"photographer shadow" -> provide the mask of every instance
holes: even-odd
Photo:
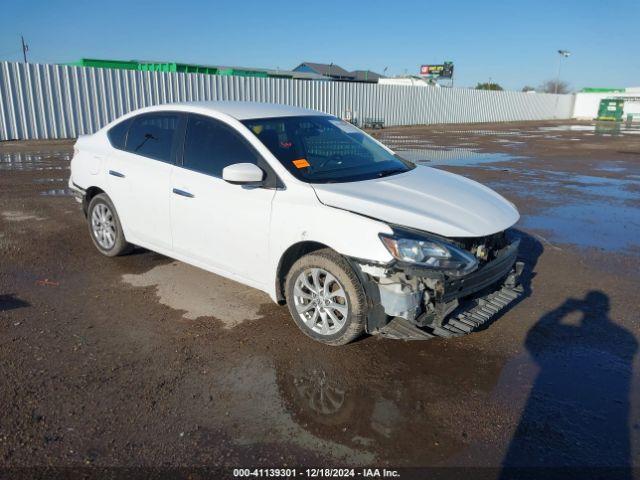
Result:
[[[569,298],[560,306],[544,315],[529,331],[525,343],[527,349],[539,370],[520,420],[503,462],[502,478],[523,478],[515,473],[520,469],[546,469],[545,478],[563,469],[581,469],[584,475],[605,468],[609,478],[633,478],[629,426],[629,399],[633,359],[639,345],[633,334],[609,319],[610,304],[609,297],[601,291],[592,290],[582,299]]]

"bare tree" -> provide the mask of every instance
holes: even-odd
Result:
[[[546,93],[554,93],[565,94],[570,92],[570,86],[567,82],[554,80],[548,80],[543,83],[538,89],[538,91]]]

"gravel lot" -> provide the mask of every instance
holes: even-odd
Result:
[[[409,343],[369,337],[346,347],[333,348],[317,344],[298,331],[285,308],[272,304],[267,295],[146,250],[113,260],[100,256],[92,245],[81,210],[65,189],[72,142],[0,143],[0,467],[33,466],[174,466],[191,465],[276,466],[326,465],[427,466],[615,466],[624,469],[640,466],[639,284],[640,250],[640,128],[569,122],[532,123],[434,126],[378,129],[374,135],[412,160],[424,161],[486,183],[514,202],[522,213],[523,256],[527,259],[528,296],[485,330],[463,338]]]

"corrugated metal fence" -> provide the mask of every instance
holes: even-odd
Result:
[[[206,100],[237,100],[281,103],[316,109],[342,117],[349,110],[355,118],[382,117],[388,126],[445,123],[488,122],[572,118],[574,95],[531,94],[516,92],[499,92],[457,89],[280,79],[89,68],[58,65],[0,62],[0,140],[22,139],[69,138],[95,131],[119,116],[134,109],[161,103]]]

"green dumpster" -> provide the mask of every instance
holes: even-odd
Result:
[[[620,99],[602,99],[600,102],[597,119],[600,120],[618,121],[622,121],[624,108],[624,100]]]

